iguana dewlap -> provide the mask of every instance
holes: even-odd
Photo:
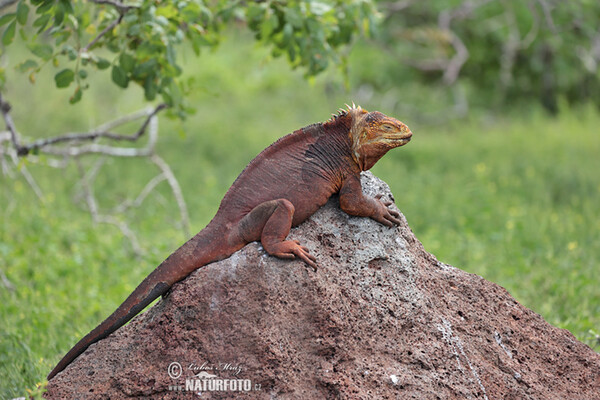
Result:
[[[326,203],[331,195],[339,193],[340,209],[351,215],[369,217],[387,226],[398,224],[399,213],[388,208],[391,203],[363,195],[360,182],[360,172],[368,170],[389,150],[409,143],[412,133],[404,123],[378,112],[368,112],[359,107],[353,106],[341,111],[326,122],[310,125],[283,137],[261,152],[242,172],[225,195],[215,216],[207,226],[162,262],[133,292],[116,311],[75,345],[48,375],[48,380],[61,371],[92,344],[105,337],[126,323],[155,299],[162,295],[175,283],[183,279],[196,269],[212,262],[226,258],[249,243],[259,240],[267,253],[280,258],[299,258],[316,270],[316,259],[299,242],[286,239],[291,227],[299,225]]]

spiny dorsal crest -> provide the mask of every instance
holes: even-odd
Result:
[[[332,122],[336,120],[341,117],[347,116],[349,113],[354,116],[355,115],[365,113],[368,111],[362,109],[359,105],[356,105],[353,101],[352,106],[345,104],[346,108],[339,108],[336,114],[332,114],[332,118],[329,120]]]

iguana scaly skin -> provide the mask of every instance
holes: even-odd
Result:
[[[368,112],[356,106],[342,110],[325,123],[314,124],[296,131],[278,140],[259,154],[242,172],[225,195],[215,216],[206,227],[167,258],[143,281],[114,313],[77,343],[47,376],[49,380],[61,371],[92,344],[107,336],[126,323],[155,299],[166,293],[171,286],[202,266],[226,258],[249,243],[260,240],[266,252],[276,257],[290,259],[299,258],[316,270],[316,259],[297,241],[286,239],[291,227],[299,225],[326,203],[331,195],[339,193],[340,209],[351,215],[369,217],[387,226],[398,224],[399,213],[387,208],[392,203],[363,195],[360,182],[360,172],[368,170],[390,149],[407,144],[413,134],[404,123],[378,112]]]

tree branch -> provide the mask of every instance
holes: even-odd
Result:
[[[128,238],[132,246],[134,252],[138,257],[143,253],[136,236],[126,223],[110,215],[103,215],[99,213],[97,202],[93,192],[91,180],[88,180],[88,173],[87,175],[79,159],[77,157],[75,161],[79,171],[86,204],[91,215],[93,223],[103,223],[115,225],[120,229],[124,236]]]
[[[10,6],[16,3],[19,0],[0,0],[0,10],[1,10]]]
[[[169,184],[171,188],[179,208],[182,226],[183,229],[186,236],[190,236],[189,217],[187,207],[183,197],[183,194],[180,186],[176,178],[168,164],[163,159],[154,153],[150,158],[153,163],[161,170],[163,175]]]
[[[398,1],[387,2],[382,4],[381,3],[381,7],[390,13],[394,13],[402,11],[407,8],[414,4],[416,0],[400,0]]]
[[[149,181],[136,198],[136,199],[132,201],[129,198],[113,209],[115,213],[123,213],[132,207],[139,207],[149,194],[154,190],[157,185],[167,179],[162,172]]]
[[[10,114],[11,107],[9,103],[4,100],[1,91],[0,93],[0,112],[2,113],[6,126],[6,127],[10,134],[11,140],[16,151],[19,156],[21,147],[19,143],[18,137],[17,130]]]
[[[93,47],[98,41],[100,39],[106,34],[115,28],[122,20],[124,15],[122,12],[119,17],[119,18],[114,21],[104,29],[92,40],[85,47],[81,49],[81,52],[85,53],[89,51],[89,49]]]
[[[139,8],[138,6],[132,5],[127,5],[122,3],[122,2],[111,0],[90,0],[94,3],[102,5],[109,5],[115,8],[122,15],[124,14],[131,9]]]
[[[541,7],[543,11],[546,22],[548,26],[552,33],[556,34],[558,32],[556,28],[556,26],[552,17],[551,12],[550,6],[546,0],[537,0]]]
[[[163,104],[127,115],[101,125],[85,133],[71,133],[34,141],[26,145],[21,144],[20,137],[10,114],[10,104],[4,100],[0,92],[0,108],[8,130],[0,133],[0,154],[2,171],[9,176],[15,168],[11,168],[7,160],[12,160],[12,164],[19,165],[18,169],[40,199],[42,199],[42,193],[32,176],[20,162],[18,155],[28,155],[28,160],[38,163],[38,158],[31,153],[35,150],[46,155],[59,156],[59,161],[49,156],[43,160],[44,164],[59,167],[66,167],[70,161],[75,161],[80,175],[81,192],[80,196],[95,223],[107,223],[117,226],[129,240],[135,253],[140,255],[142,250],[133,231],[118,215],[122,213],[132,206],[139,206],[152,190],[163,180],[167,181],[179,210],[181,222],[181,228],[186,236],[190,235],[189,215],[181,188],[169,165],[154,152],[158,138],[158,113],[168,106]],[[99,158],[86,173],[83,166],[82,157],[91,154],[100,154],[105,156],[126,157],[148,157],[161,172],[149,182],[134,201],[126,201],[107,214],[100,211],[94,194],[93,183],[107,157]],[[145,135],[149,138],[143,147],[122,147],[98,143],[83,143],[103,139],[113,142],[135,142]],[[123,125],[142,118],[144,120],[134,133],[129,135],[113,133],[113,130]]]
[[[147,118],[134,135],[124,135],[112,133],[107,131],[109,124],[97,128],[87,133],[72,133],[45,139],[41,139],[33,142],[27,145],[19,145],[16,136],[16,129],[15,132],[15,139],[12,141],[17,149],[17,153],[22,156],[29,154],[32,150],[39,150],[48,146],[64,142],[69,142],[92,141],[101,138],[105,138],[117,141],[137,141],[145,132],[151,119],[159,112],[168,106],[162,102],[151,113],[145,112]],[[93,145],[85,152],[97,152],[110,154],[112,150],[108,150],[107,146]],[[83,153],[76,151],[67,153],[52,151],[51,149],[50,154],[61,154],[73,156],[78,156]],[[128,156],[135,156],[117,152],[111,155]],[[117,126],[124,123],[122,119],[117,122],[111,124]],[[139,117],[137,113],[131,117]]]
[[[0,280],[1,280],[3,285],[6,289],[10,291],[14,291],[15,289],[14,285],[8,279],[2,270],[0,268]]]
[[[449,30],[452,20],[457,19],[461,20],[466,18],[472,14],[474,10],[495,0],[481,0],[479,1],[465,1],[459,6],[453,9],[445,10],[440,13],[438,17],[438,25],[440,29]]]

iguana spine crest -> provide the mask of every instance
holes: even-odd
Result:
[[[185,243],[158,266],[109,317],[76,344],[47,376],[49,380],[66,367],[92,344],[107,336],[125,324],[153,300],[166,293],[171,286],[204,265],[226,258],[250,242],[260,241],[267,254],[286,259],[298,258],[317,270],[316,258],[306,248],[296,241],[286,239],[291,227],[299,225],[325,204],[331,195],[339,193],[340,209],[351,215],[369,217],[387,226],[399,224],[399,213],[387,207],[392,203],[363,195],[360,183],[360,172],[369,169],[390,149],[404,145],[410,140],[412,133],[402,122],[378,112],[368,112],[353,103],[323,123],[309,125],[278,140],[259,154],[239,175],[225,195],[215,216],[205,228]]]

